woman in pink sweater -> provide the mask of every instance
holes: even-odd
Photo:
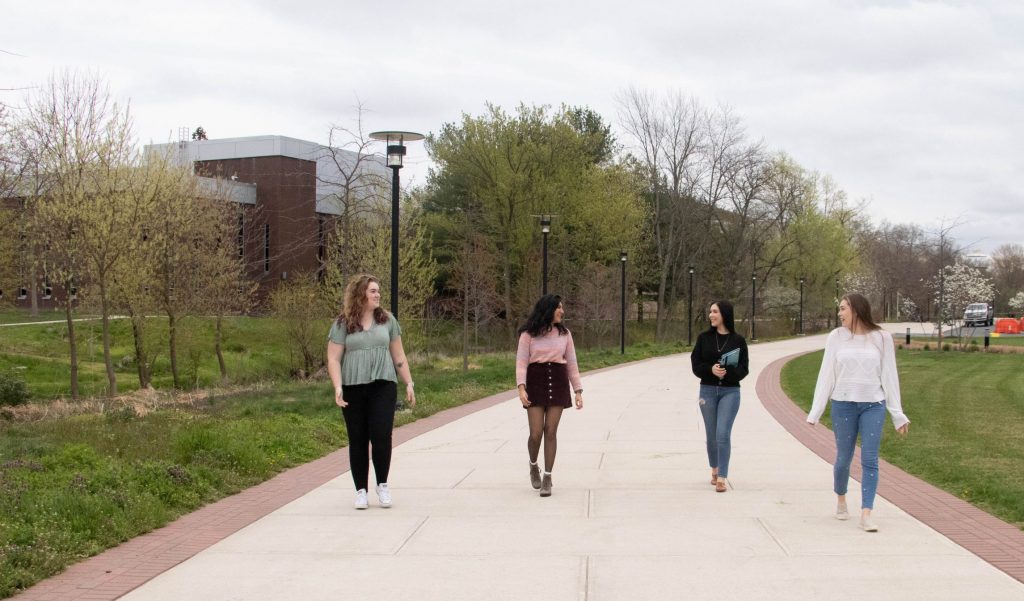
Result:
[[[583,407],[582,387],[571,333],[563,324],[564,311],[560,296],[548,294],[538,300],[525,324],[520,328],[516,366],[516,377],[520,400],[527,412],[530,431],[528,441],[531,483],[534,489],[539,489],[542,497],[550,496],[552,485],[551,476],[557,448],[557,430],[563,409],[573,406],[571,396],[575,391],[575,404],[577,411]],[[538,465],[538,458],[542,439],[544,443],[545,469],[542,479]]]

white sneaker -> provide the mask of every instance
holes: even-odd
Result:
[[[879,529],[876,523],[870,517],[864,518],[862,517],[860,525],[861,529],[867,532],[877,532]]]
[[[838,520],[844,521],[849,519],[849,513],[846,504],[837,505],[835,517]]]
[[[354,508],[358,510],[363,510],[368,508],[367,489],[359,489],[356,493],[354,504]]]
[[[387,483],[377,484],[376,490],[379,501],[381,507],[386,508],[390,508],[392,505],[392,497]]]

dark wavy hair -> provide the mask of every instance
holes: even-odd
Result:
[[[718,306],[722,319],[723,324],[730,333],[735,333],[734,312],[733,304],[730,301],[722,299],[711,304]],[[708,332],[712,332],[716,331],[716,327],[712,326],[708,328]]]
[[[553,323],[555,311],[562,302],[560,295],[548,294],[541,297],[536,303],[531,313],[524,324],[519,328],[518,333],[527,332],[530,336],[535,337],[546,334],[554,328],[558,330],[560,335],[568,334],[568,329],[561,323]]]

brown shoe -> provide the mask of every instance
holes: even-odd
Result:
[[[713,472],[712,473],[710,483],[712,485],[716,485],[717,483],[717,473]]]
[[[726,478],[718,477],[716,482],[715,487],[716,492],[721,493],[727,492]]]
[[[550,474],[545,474],[541,483],[539,495],[542,497],[546,497],[551,496],[552,490],[552,480]]]
[[[539,467],[537,464],[530,464],[530,478],[531,484],[534,489],[541,489],[541,479]]]

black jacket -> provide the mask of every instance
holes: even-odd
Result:
[[[699,334],[691,354],[692,371],[704,385],[717,385],[733,387],[740,387],[739,383],[749,372],[748,352],[745,340],[741,335],[734,333],[722,336],[713,330],[707,330]],[[726,367],[726,376],[721,380],[711,372],[712,366],[717,363],[721,355],[736,348],[740,349],[738,365]]]

